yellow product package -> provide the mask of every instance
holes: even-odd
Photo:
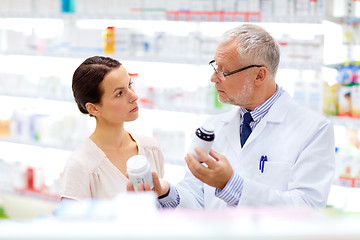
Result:
[[[351,86],[343,85],[338,88],[338,116],[351,116],[352,100],[351,91],[352,87]]]
[[[338,112],[338,101],[337,94],[339,85],[337,84],[331,85],[331,86],[327,83],[325,81],[323,91],[323,110],[324,114],[329,115],[335,116]]]

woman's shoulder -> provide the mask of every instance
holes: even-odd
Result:
[[[101,159],[105,156],[92,140],[88,138],[82,141],[78,146],[69,156],[68,160],[68,164],[75,165],[79,165],[87,169],[92,169],[99,165],[101,161]]]

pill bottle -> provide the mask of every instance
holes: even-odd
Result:
[[[104,54],[114,54],[115,52],[115,27],[111,26],[108,26],[103,32],[103,50]]]
[[[127,162],[127,172],[130,180],[134,187],[135,191],[137,191],[137,184],[146,182],[149,183],[151,190],[153,187],[153,182],[150,164],[149,163],[145,156],[139,155],[135,155],[131,157],[130,157]]]
[[[215,138],[214,130],[214,126],[210,123],[206,123],[201,126],[201,127],[196,129],[195,134],[192,139],[189,150],[192,153],[198,158],[198,156],[194,150],[195,147],[199,147],[201,149],[206,153],[209,154]]]

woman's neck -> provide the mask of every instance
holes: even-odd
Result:
[[[96,128],[90,137],[91,140],[98,145],[101,149],[105,150],[118,149],[132,141],[131,138],[128,133],[124,128],[124,125],[113,126],[97,124]]]

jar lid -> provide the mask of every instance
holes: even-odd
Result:
[[[131,173],[140,173],[146,170],[150,167],[150,165],[147,160],[145,156],[141,155],[135,155],[131,157],[130,157],[127,162],[127,171]]]

